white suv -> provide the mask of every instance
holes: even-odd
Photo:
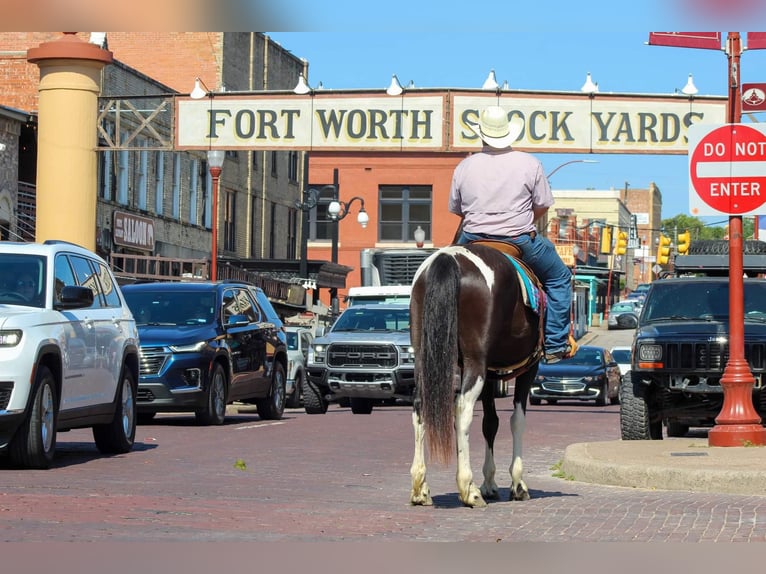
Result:
[[[48,468],[53,460],[57,432],[91,426],[97,448],[103,453],[126,453],[132,449],[136,422],[136,384],[138,372],[138,336],[134,319],[107,264],[87,249],[62,241],[47,241],[43,243],[0,242],[0,423],[0,449],[7,450],[14,465],[32,468]]]

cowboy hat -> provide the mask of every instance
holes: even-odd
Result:
[[[508,113],[502,108],[498,106],[489,106],[481,112],[478,125],[470,125],[471,129],[489,146],[498,149],[503,149],[509,147],[516,140],[523,130],[523,123],[520,118],[514,117],[510,122],[508,119]]]

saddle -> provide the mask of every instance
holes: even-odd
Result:
[[[500,240],[482,239],[473,241],[469,243],[487,246],[501,252],[511,260],[519,273],[525,273],[527,281],[521,280],[523,290],[528,288],[528,284],[534,286],[540,295],[540,306],[537,310],[539,323],[539,337],[534,352],[528,357],[516,364],[497,369],[492,369],[493,374],[501,380],[520,376],[541,359],[544,353],[544,347],[545,297],[542,283],[527,264],[521,258],[522,252],[517,246]],[[526,293],[525,298],[530,297]]]

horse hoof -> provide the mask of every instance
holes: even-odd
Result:
[[[511,492],[510,501],[525,501],[530,500],[530,496],[528,490],[520,485],[515,488],[511,488]]]
[[[433,504],[431,497],[428,496],[426,497],[411,498],[410,502],[412,506],[432,506]]]
[[[499,500],[500,496],[498,488],[482,488],[481,491],[482,496],[486,499],[495,500]]]

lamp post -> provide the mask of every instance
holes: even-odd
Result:
[[[212,182],[212,214],[211,229],[212,233],[211,248],[211,263],[210,278],[213,282],[217,280],[217,248],[218,226],[218,199],[219,181],[225,156],[225,152],[221,150],[209,150],[207,153],[207,159]]]
[[[576,163],[599,163],[598,160],[586,159],[573,159],[575,160],[570,160],[563,163],[554,168],[551,172],[548,173],[546,177],[550,180],[551,176],[559,170],[564,167],[571,164]]]
[[[333,183],[334,193],[333,200],[329,205],[327,211],[329,219],[334,222],[332,233],[332,241],[331,262],[338,264],[339,221],[345,218],[349,213],[351,205],[357,200],[361,203],[357,219],[362,228],[366,228],[369,221],[369,216],[366,211],[364,205],[364,198],[356,196],[345,202],[339,200],[339,178],[338,169],[334,169],[333,174]],[[337,288],[332,287],[330,291],[331,301],[331,312],[333,317],[337,316],[339,309],[337,293]]]
[[[424,245],[426,233],[419,225],[413,233],[417,248],[422,248]]]

